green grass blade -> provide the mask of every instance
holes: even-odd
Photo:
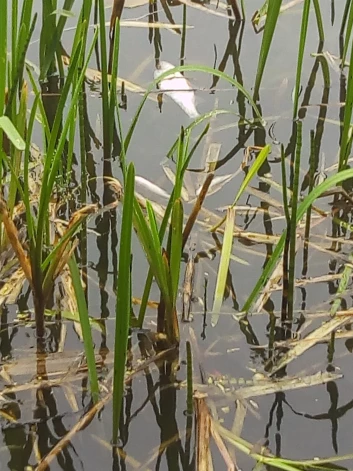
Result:
[[[342,54],[341,67],[344,67],[344,63],[345,64],[349,46],[351,38],[353,26],[353,7],[352,2],[351,2],[347,2],[347,6],[350,3],[350,7],[349,14],[347,17],[346,30],[346,34],[345,34],[343,50]]]
[[[319,40],[322,44],[323,43],[325,39],[323,23],[322,17],[319,0],[313,0],[313,1],[317,23],[319,35]]]
[[[52,287],[53,281],[55,278],[55,273],[61,261],[61,258],[59,252],[63,250],[67,244],[74,236],[76,232],[89,215],[88,213],[78,219],[74,223],[70,224],[68,228],[55,246],[43,262],[41,266],[42,273],[46,275],[45,276],[42,285],[43,294],[44,298],[50,291]]]
[[[107,45],[105,25],[105,9],[104,0],[98,0],[99,18],[99,31],[100,53],[101,65],[102,87],[102,109],[103,131],[103,140],[104,158],[109,159],[111,155],[110,126],[110,122],[113,117],[109,117],[109,95],[108,74],[107,51]],[[112,85],[112,90],[115,88]]]
[[[70,85],[62,95],[60,99],[51,137],[48,148],[43,177],[43,184],[41,190],[38,217],[37,238],[36,243],[38,251],[37,257],[39,257],[38,261],[41,265],[41,249],[43,242],[43,233],[45,225],[48,205],[54,183],[56,178],[59,165],[66,141],[67,134],[70,127],[70,123],[75,119],[74,112],[78,109],[76,107],[79,95],[82,91],[82,84],[85,76],[85,72],[97,38],[97,32],[96,30],[86,61],[75,85],[75,89],[72,97],[65,122],[56,147],[55,145],[57,136],[59,131],[60,121],[66,101]],[[78,49],[75,54],[74,63],[76,67],[82,50]],[[70,77],[73,77],[75,70],[73,67],[69,73],[64,89]]]
[[[115,334],[114,363],[113,400],[113,443],[117,443],[119,424],[119,420],[121,411],[124,388],[125,371],[131,309],[131,245],[134,207],[134,192],[135,172],[133,164],[130,164],[127,170],[125,192],[120,235],[119,266],[117,285],[116,317]]]
[[[113,134],[115,122],[114,118],[115,114],[114,113],[117,103],[117,94],[116,89],[114,85],[116,83],[118,72],[118,67],[120,44],[120,21],[118,17],[115,23],[114,40],[112,45],[113,47],[113,51],[111,77],[110,91],[109,104],[109,114],[110,118],[108,122],[109,124],[109,141],[112,146],[113,140]],[[124,175],[126,170],[124,165],[122,165]]]
[[[66,23],[68,16],[66,15],[60,15],[56,25],[55,18],[56,18],[54,6],[52,4],[50,8],[46,9],[46,16],[41,32],[41,57],[40,80],[44,80],[53,65],[55,58],[57,51],[60,55],[60,42]],[[65,0],[62,10],[71,11],[74,1],[75,0]],[[43,2],[49,4],[49,1]]]
[[[181,170],[178,166],[179,177],[175,180],[182,183],[179,186],[179,195],[177,195],[177,188],[174,187],[166,208],[159,232],[159,239],[162,244],[168,224],[170,215],[174,204],[175,200],[180,197],[181,188],[184,176],[184,174],[194,153],[209,129],[209,124],[207,124],[205,128],[196,141],[190,152],[186,156],[181,151],[180,143],[184,141],[185,134],[190,137],[191,128],[182,131],[175,146],[178,146],[178,158],[182,157],[183,164]],[[152,286],[153,276],[150,268],[147,276],[138,318],[138,325],[142,327],[147,306],[149,294]],[[179,159],[177,163],[179,166]]]
[[[288,283],[288,321],[293,319],[294,289],[295,283],[295,266],[297,230],[297,211],[299,192],[299,180],[301,159],[302,137],[302,122],[300,121],[295,122],[296,128],[296,149],[294,167],[294,173],[292,193],[291,206],[290,238],[289,262]]]
[[[151,236],[152,244],[150,255],[150,258],[155,264],[156,275],[155,275],[157,282],[161,289],[166,305],[171,306],[172,304],[171,290],[171,286],[169,282],[168,272],[166,268],[165,262],[162,255],[162,248],[158,229],[154,211],[150,203],[147,201],[147,209],[149,224],[148,228]]]
[[[310,8],[310,0],[305,0],[303,9],[301,27],[299,43],[298,57],[296,71],[296,76],[294,92],[293,120],[297,117],[298,109],[298,105],[300,89],[301,76],[302,70],[304,53],[306,41],[308,25],[309,16]]]
[[[15,117],[16,119],[16,128],[20,135],[24,137],[26,136],[26,129],[27,123],[26,114],[27,116],[28,92],[27,85],[23,81],[19,102],[18,111]],[[17,193],[17,183],[12,177],[8,188],[8,192],[7,203],[10,214],[12,215],[14,206],[15,206]],[[14,171],[17,176],[21,173],[22,150],[14,149],[11,156],[12,164]]]
[[[339,163],[339,169],[342,169],[346,166],[348,158],[350,154],[351,144],[350,136],[353,104],[353,40],[352,38],[351,49],[350,64],[348,74],[347,84],[346,99],[344,110],[343,128],[340,146]]]
[[[5,102],[5,96],[7,69],[7,22],[8,18],[7,7],[7,1],[4,1],[2,7],[2,13],[0,16],[0,116],[2,116],[4,112]],[[2,150],[2,140],[0,136],[0,150]]]
[[[257,101],[259,95],[259,91],[263,75],[269,52],[276,26],[282,2],[282,0],[271,0],[268,4],[268,8],[264,30],[260,52],[259,57],[257,70],[254,89],[254,100]]]
[[[135,198],[134,207],[134,225],[137,235],[146,255],[150,267],[165,301],[169,308],[171,307],[171,298],[167,280],[166,270],[162,255],[162,249],[159,240],[158,232],[155,225],[154,216],[153,212],[150,213],[150,225],[147,224],[141,209]]]
[[[6,108],[6,113],[9,115],[16,92],[21,85],[22,80],[25,61],[27,50],[36,24],[37,14],[36,14],[33,19],[28,32],[24,24],[20,29],[20,35],[18,48],[17,53],[16,67],[14,76],[12,78],[12,83],[9,91],[8,98],[8,102]]]
[[[29,183],[29,167],[31,151],[32,134],[39,100],[39,95],[36,95],[32,107],[28,124],[26,140],[26,147],[24,157],[24,176],[23,178],[24,182],[23,193],[24,195],[23,200],[25,205],[26,211],[26,221],[28,230],[29,242],[31,247],[30,254],[35,252],[35,229],[33,217],[31,210],[30,196]]]
[[[285,153],[283,143],[281,146],[281,168],[282,186],[283,204],[285,217],[287,225],[289,225],[290,221],[290,216],[288,200],[287,187],[287,180],[285,162]]]
[[[24,151],[26,147],[26,143],[25,142],[10,119],[6,116],[1,116],[0,119],[0,127],[17,150],[22,151]]]
[[[93,400],[97,402],[99,394],[99,388],[96,367],[95,355],[90,322],[85,295],[83,289],[79,270],[75,258],[71,257],[68,263],[71,275],[77,303],[82,331],[84,345],[91,388]]]
[[[343,37],[344,31],[345,30],[348,19],[348,16],[350,7],[352,7],[352,3],[351,0],[346,0],[345,7],[343,12],[341,26],[339,35],[341,36],[339,37]]]
[[[244,191],[249,184],[252,179],[257,173],[265,161],[271,149],[270,145],[265,145],[267,146],[263,147],[253,164],[246,175],[241,185],[231,206],[231,208],[234,208]],[[209,230],[212,232],[214,231],[224,223],[227,217],[224,217],[218,224],[214,226]]]
[[[182,248],[183,215],[183,208],[181,200],[177,199],[174,204],[172,215],[171,226],[171,233],[170,256],[170,271],[172,290],[172,297],[173,305],[175,308],[178,292],[180,271]]]
[[[213,309],[211,320],[212,326],[215,326],[217,323],[219,318],[219,314],[222,304],[225,290],[226,286],[227,276],[229,268],[230,257],[232,248],[234,226],[235,212],[234,208],[228,208],[227,212],[224,236],[222,248],[221,253],[220,262],[218,270],[217,277],[214,300]]]

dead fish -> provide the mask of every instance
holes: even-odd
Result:
[[[135,183],[144,187],[155,194],[164,198],[169,199],[170,195],[164,190],[155,184],[148,180],[143,177],[137,176],[136,174],[135,179]]]
[[[190,83],[180,72],[175,72],[158,83],[159,89],[168,96],[192,119],[198,118],[200,115],[196,108],[195,99],[195,94]],[[154,73],[154,79],[156,79],[169,70],[173,69],[175,66],[167,61],[160,61],[158,66]]]

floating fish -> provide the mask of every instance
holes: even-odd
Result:
[[[194,119],[200,116],[196,108],[195,101],[195,94],[191,85],[187,79],[179,72],[175,72],[158,83],[159,89],[173,100],[190,118]],[[160,61],[158,66],[154,73],[154,79],[156,79],[169,70],[173,69],[175,66],[167,61]]]
[[[161,197],[168,199],[170,198],[170,194],[169,194],[164,190],[155,184],[143,177],[135,175],[135,183],[144,187],[150,191]]]

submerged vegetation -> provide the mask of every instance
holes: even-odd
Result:
[[[0,18],[0,171],[1,318],[0,349],[2,357],[1,416],[4,449],[0,455],[1,469],[5,469],[5,452],[9,457],[8,470],[47,469],[55,463],[62,470],[76,469],[74,441],[104,415],[104,434],[91,433],[96,447],[111,451],[112,469],[160,469],[163,454],[166,458],[163,469],[203,470],[222,469],[236,470],[248,466],[269,466],[286,470],[347,468],[353,456],[338,454],[336,422],[351,406],[339,411],[336,381],[345,373],[335,366],[337,341],[344,337],[351,352],[351,307],[346,303],[352,279],[351,231],[353,170],[351,166],[353,93],[353,2],[331,2],[331,24],[336,26],[339,57],[325,50],[327,7],[317,0],[267,1],[254,13],[247,1],[199,2],[180,0],[181,24],[175,23],[169,2],[146,2],[149,19],[123,20],[124,2],[115,1],[109,11],[103,1],[3,0]],[[317,415],[290,406],[284,392],[324,385],[330,396],[334,457],[320,456],[298,456],[296,443],[291,444],[292,459],[284,459],[278,439],[284,406],[288,405],[296,416],[316,419]],[[275,136],[275,125],[282,117],[264,116],[268,91],[263,84],[270,69],[271,57],[282,16],[294,10],[300,18],[300,28],[285,38],[296,50],[291,108],[286,118],[291,130],[287,140]],[[138,147],[147,153],[140,132],[167,99],[185,118],[166,149],[162,127],[154,153],[168,157],[162,166],[171,186],[171,192],[137,173],[141,167],[135,156]],[[228,25],[230,40],[219,66],[185,64],[191,11],[211,15]],[[154,78],[145,88],[134,83],[143,69],[130,81],[121,77],[121,62],[125,52],[124,27],[148,28],[149,40],[155,51]],[[218,329],[237,329],[250,352],[252,381],[234,377],[234,372],[212,373],[204,368],[207,356],[225,358],[239,348],[236,340],[223,330],[203,352],[193,326],[202,327],[201,340]],[[269,422],[277,421],[276,449],[270,446],[267,430],[264,443],[251,442],[257,433],[242,435],[245,419],[256,420],[260,414],[253,398],[274,395]],[[150,402],[160,431],[160,443],[147,444],[145,462],[137,458],[142,435],[129,437],[129,426]],[[239,61],[245,25],[252,27],[261,38],[251,81],[243,79]],[[326,360],[306,371],[286,371],[311,348],[321,343],[327,344]],[[180,63],[176,66],[160,59],[162,30],[174,33],[180,43]],[[303,293],[300,305],[297,292],[313,284],[328,283],[331,296],[314,310]],[[325,121],[339,128],[339,150],[327,163],[321,147]],[[327,118],[332,75],[339,74],[339,119]],[[146,377],[148,397],[132,414],[133,380]],[[221,211],[207,209],[205,200],[231,186],[231,195]],[[328,258],[329,272],[309,274],[309,263],[312,252]],[[195,100],[198,90],[216,97],[214,107],[201,114]],[[224,158],[215,136],[224,129],[232,133],[232,150]],[[176,416],[178,391],[185,392],[184,431],[179,431]],[[316,127],[305,123],[318,88],[321,92]],[[221,169],[241,151],[245,152],[238,170],[222,176]],[[187,76],[196,74],[212,80],[211,88],[194,87]],[[93,469],[90,453],[81,446],[78,456],[82,469]],[[71,411],[63,413],[52,398],[58,389],[66,399]],[[237,94],[225,108],[220,107],[217,90]],[[259,214],[263,219],[265,232],[254,232],[250,226]],[[94,236],[101,257],[95,267],[90,256]],[[95,97],[96,128],[90,124],[90,95]],[[257,265],[245,282],[241,281],[243,266]],[[303,72],[308,56],[315,63],[308,79]],[[308,47],[309,28],[318,46],[315,53]],[[262,314],[263,330],[255,331],[255,314]],[[234,74],[224,72],[230,56],[234,64]],[[97,313],[96,293],[101,292],[101,314]],[[233,423],[221,416],[234,408]],[[71,341],[68,324],[75,329],[77,339]],[[237,271],[240,288],[234,287],[233,270]],[[160,5],[168,22],[158,21]],[[66,339],[77,347],[74,353],[66,347]],[[29,343],[32,350],[23,352],[21,342]],[[79,381],[80,407],[74,391]],[[159,380],[153,381],[152,368],[156,368]],[[216,257],[216,264],[201,265]],[[236,218],[245,214],[241,227]],[[106,307],[113,302],[115,315]],[[200,168],[194,159],[201,155]],[[108,287],[108,273],[114,283]],[[251,197],[260,202],[253,206]]]

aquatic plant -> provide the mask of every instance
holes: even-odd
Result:
[[[158,460],[165,449],[171,470],[180,458],[185,470],[194,464],[192,430],[196,430],[196,462],[199,470],[210,462],[209,440],[212,436],[230,470],[233,461],[224,442],[266,465],[291,470],[314,467],[314,461],[291,461],[279,458],[264,447],[260,449],[222,427],[208,409],[206,397],[199,393],[193,398],[193,390],[213,385],[211,376],[204,373],[196,339],[186,343],[187,376],[186,433],[183,445],[176,424],[176,382],[181,389],[185,385],[176,379],[180,348],[183,356],[184,343],[179,322],[179,306],[183,303],[184,321],[191,321],[195,272],[200,286],[200,259],[220,255],[213,275],[215,287],[209,295],[208,275],[202,273],[204,293],[201,301],[204,335],[212,296],[211,323],[216,326],[231,292],[233,314],[247,342],[259,351],[267,374],[265,381],[236,392],[218,380],[213,384],[241,408],[247,398],[271,393],[277,395],[293,388],[334,382],[340,375],[327,373],[272,380],[275,375],[284,373],[284,368],[318,342],[329,337],[328,359],[333,362],[336,331],[348,322],[337,314],[351,275],[351,255],[343,266],[329,314],[330,320],[293,346],[287,347],[296,326],[295,293],[300,281],[295,277],[298,264],[298,224],[304,223],[304,260],[307,255],[314,212],[351,231],[350,218],[317,209],[318,199],[332,192],[351,202],[347,188],[353,177],[353,170],[349,168],[352,142],[353,58],[352,38],[353,6],[346,0],[341,25],[340,73],[347,81],[341,99],[341,142],[337,167],[327,178],[325,164],[318,173],[322,114],[318,118],[316,130],[311,130],[309,153],[304,144],[308,134],[303,124],[317,70],[321,67],[324,87],[320,111],[327,105],[333,56],[323,51],[324,31],[320,2],[305,0],[297,12],[301,17],[299,36],[291,38],[298,52],[294,72],[293,102],[290,107],[291,132],[287,148],[282,144],[276,156],[276,139],[267,128],[260,102],[263,79],[283,5],[281,1],[266,2],[253,18],[253,25],[264,25],[255,78],[250,83],[244,82],[238,62],[246,7],[232,0],[224,13],[205,4],[183,2],[182,26],[175,23],[166,3],[162,3],[170,26],[157,21],[156,4],[149,4],[149,38],[154,41],[157,72],[146,89],[120,78],[120,54],[122,1],[115,1],[107,35],[104,0],[83,2],[76,19],[73,12],[74,0],[65,0],[60,11],[55,1],[43,1],[39,46],[39,68],[26,59],[38,19],[31,0],[23,0],[19,15],[19,1],[6,0],[0,20],[0,146],[2,193],[0,201],[2,251],[11,250],[16,255],[2,275],[20,263],[22,285],[26,278],[33,295],[38,352],[47,352],[45,320],[53,317],[53,293],[63,272],[69,271],[76,303],[70,317],[78,324],[87,362],[90,402],[73,427],[41,460],[37,470],[45,469],[63,451],[76,432],[81,431],[112,400],[112,441],[103,445],[113,450],[113,460],[125,455],[119,445],[126,431],[121,425],[125,413],[127,430],[132,418],[126,397],[133,377],[143,371],[149,395],[161,434],[161,448],[154,453]],[[159,92],[173,99],[193,121],[177,129],[168,152],[172,191],[159,190],[166,199],[163,205],[141,197],[135,188],[145,177],[136,178],[132,145],[137,129],[143,125],[144,107]],[[109,246],[101,234],[111,234],[113,291],[110,298],[115,306],[115,328],[110,331],[105,310],[99,319],[102,353],[106,347],[106,336],[114,337],[114,359],[110,374],[97,375],[96,338],[91,332],[93,312],[90,317],[88,238],[93,215],[106,256]],[[229,42],[218,69],[201,65],[184,65],[188,7],[229,20]],[[246,265],[246,260],[233,254],[239,239],[250,244],[260,241],[266,248],[263,265],[253,289],[237,297],[232,284],[232,261]],[[201,115],[195,104],[195,90],[183,73],[201,74],[212,79],[211,92],[223,80],[237,96],[238,114],[233,96],[229,109],[214,108]],[[281,233],[256,234],[235,226],[239,210],[251,215],[251,206],[238,207],[246,192],[257,196],[264,205],[256,208],[269,221],[274,206]],[[245,156],[238,170],[245,175],[225,208],[226,217],[204,207],[206,197],[220,190],[238,174],[232,168],[226,176],[215,172],[246,147]],[[94,165],[88,137],[94,133],[87,117],[87,82],[99,89],[101,111],[102,145],[96,135],[93,139],[102,160],[102,179],[89,169]],[[271,276],[276,269],[276,290],[282,290],[280,315],[269,302],[268,346],[260,346],[250,318],[255,303],[258,311],[272,298]],[[180,66],[159,59],[161,26],[180,34]],[[308,56],[307,31],[312,13],[316,16],[318,48],[306,91],[302,94],[304,58]],[[143,336],[150,320],[146,315],[148,305],[153,307],[157,333],[150,331],[154,352],[146,354],[139,343],[142,360],[132,362],[132,335]],[[219,143],[210,141],[223,126],[240,130],[234,149],[221,159]],[[135,299],[134,246],[138,241],[147,274],[141,299]],[[26,386],[40,392],[58,385],[47,378],[43,357],[38,357],[37,381]],[[126,119],[126,89],[142,94],[136,111]],[[76,21],[71,50],[64,50],[62,43],[68,19]],[[192,197],[186,187],[188,173],[204,175]],[[203,143],[208,154],[204,168],[194,168],[194,158]],[[204,229],[204,246],[194,254],[192,241],[200,226]],[[102,208],[89,202],[99,200],[93,186],[103,180]],[[280,165],[280,183],[275,182],[269,170],[273,160]],[[213,129],[216,117],[236,116],[235,121]],[[157,365],[158,383],[152,391],[149,364]],[[277,202],[266,193],[272,184],[281,195]],[[234,74],[225,73],[228,57],[233,58]],[[256,178],[267,186],[265,191],[251,187]],[[99,71],[88,67],[95,51]],[[187,259],[189,271],[181,284],[183,264]],[[310,162],[300,187],[306,153]],[[106,298],[105,279],[98,277],[98,283]],[[153,281],[159,301],[150,300]],[[155,389],[159,388],[160,408],[155,407]],[[40,135],[41,149],[36,152],[33,143]],[[21,389],[14,383],[8,391],[15,394]],[[193,369],[192,350],[199,367]],[[322,470],[328,460],[316,461]],[[254,146],[246,142],[254,135]],[[31,173],[34,168],[38,172],[36,180]],[[178,450],[169,445],[178,441]],[[253,93],[248,92],[254,80]],[[86,384],[81,395],[87,395]]]

